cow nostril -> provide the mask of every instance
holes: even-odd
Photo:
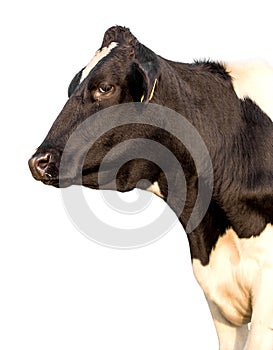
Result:
[[[48,164],[50,159],[50,155],[49,154],[45,154],[47,155],[38,158],[37,161],[36,165],[38,170],[42,171],[46,171],[45,170]]]
[[[45,176],[50,177],[52,176],[46,171],[51,157],[50,153],[47,153],[43,155],[37,155],[32,157],[29,161],[29,166],[31,171],[33,175],[36,179],[43,179]]]

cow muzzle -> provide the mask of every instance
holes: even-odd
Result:
[[[33,177],[37,180],[43,182],[47,184],[57,184],[58,180],[58,176],[59,172],[55,162],[54,161],[54,157],[53,153],[49,152],[36,152],[29,160],[28,164]]]

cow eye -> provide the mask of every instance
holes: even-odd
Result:
[[[108,93],[113,89],[113,86],[108,84],[101,84],[99,88],[99,92],[103,94]]]

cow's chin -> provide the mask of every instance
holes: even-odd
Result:
[[[56,179],[45,180],[41,180],[43,184],[47,185],[48,186],[52,186],[58,188],[65,188],[69,187],[73,185],[81,185],[92,188],[97,188],[98,186],[94,184],[90,184],[84,183],[78,179],[62,178],[54,178]]]

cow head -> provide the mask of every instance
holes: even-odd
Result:
[[[158,56],[139,42],[126,28],[117,26],[111,28],[105,33],[101,48],[96,53],[92,60],[75,76],[70,84],[68,91],[69,98],[61,112],[53,124],[45,139],[29,161],[30,169],[34,178],[48,185],[63,187],[75,184],[81,184],[93,188],[102,188],[98,184],[98,174],[101,162],[109,150],[126,140],[135,138],[158,139],[160,134],[154,128],[139,124],[135,125],[131,124],[113,128],[101,136],[86,150],[86,143],[89,136],[88,130],[92,132],[92,123],[99,118],[99,113],[113,106],[127,103],[142,102],[140,108],[145,108],[152,96],[157,82],[160,76],[160,60]],[[135,147],[134,143],[130,146],[124,143],[119,149],[118,153],[110,162],[103,181],[105,188],[111,188],[112,181],[116,182],[114,188],[124,192],[133,189],[140,179],[145,179],[152,183],[160,176],[160,169],[153,161],[139,158],[125,162],[120,169],[115,180],[111,171],[115,168],[115,161],[119,161],[128,151],[128,147]],[[64,158],[64,150],[71,136],[76,133],[76,139]],[[77,132],[77,127],[84,125],[85,120],[89,120],[89,125]],[[66,164],[60,175],[61,160],[66,157]]]

